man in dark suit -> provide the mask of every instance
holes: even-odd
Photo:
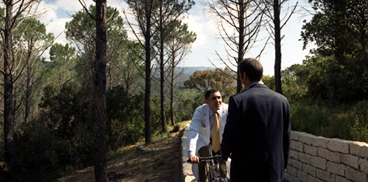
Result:
[[[252,58],[247,58],[239,64],[240,75],[241,81],[247,90],[230,97],[227,121],[223,135],[223,139],[221,145],[221,154],[226,161],[230,155],[232,160],[230,171],[231,182],[247,182],[281,182],[286,169],[289,156],[290,144],[290,113],[288,100],[280,94],[273,91],[263,84],[262,80],[263,70],[261,63],[257,60]]]

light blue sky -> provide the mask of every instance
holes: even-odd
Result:
[[[212,66],[209,59],[218,67],[224,67],[224,65],[219,59],[215,52],[218,51],[222,57],[226,58],[226,54],[221,40],[218,35],[218,31],[212,17],[207,13],[206,6],[203,6],[204,0],[199,0],[189,12],[189,15],[181,17],[184,22],[188,23],[188,29],[197,33],[197,40],[193,45],[191,51],[180,65],[183,66]],[[309,50],[302,50],[302,42],[298,41],[303,23],[306,18],[308,20],[312,17],[305,12],[296,14],[290,19],[287,25],[283,28],[281,33],[285,36],[282,41],[282,69],[285,69],[293,64],[302,63],[302,61],[309,52]],[[71,20],[70,16],[81,9],[81,6],[77,0],[70,1],[60,0],[46,0],[39,6],[48,12],[41,18],[42,22],[47,24],[47,30],[54,33],[56,35],[61,34],[56,42],[62,43],[66,43],[64,32],[65,23]],[[274,75],[274,48],[272,43],[270,43],[262,55],[260,60],[264,67],[264,75]],[[112,6],[118,8],[122,15],[122,11],[125,4],[123,0],[108,0],[107,2],[108,6]],[[259,53],[259,49],[263,46],[259,45],[258,47],[254,47],[245,57],[254,57]],[[310,7],[306,0],[299,0],[299,6]],[[294,6],[297,0],[291,0],[286,5]],[[88,6],[93,3],[92,0],[86,0],[87,7]],[[266,37],[266,32],[262,34]]]

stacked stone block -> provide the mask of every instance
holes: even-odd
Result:
[[[285,179],[290,182],[368,182],[368,144],[363,142],[359,142],[336,139],[331,139],[300,132],[292,131],[291,136],[291,147],[290,156],[286,173],[285,174]]]

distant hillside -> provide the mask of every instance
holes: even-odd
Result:
[[[188,80],[191,75],[196,71],[199,70],[203,71],[204,70],[215,70],[215,68],[213,67],[177,67],[175,73],[178,74],[184,69],[184,70],[181,76],[176,78],[177,82],[180,86],[184,85],[184,81]],[[160,71],[156,70],[156,72],[154,67],[153,73],[155,74],[154,77],[159,78],[159,72]],[[155,68],[157,69],[159,68]]]
[[[195,71],[199,70],[203,71],[204,70],[215,70],[215,68],[213,67],[177,67],[175,71],[176,76],[178,74],[184,69],[183,74],[182,72],[181,76],[177,77],[175,83],[176,81],[177,86],[182,87],[180,86],[184,86],[184,82],[189,79],[189,78]],[[159,83],[159,71],[157,67],[155,68],[153,68],[153,73],[156,80],[153,81],[151,86],[152,94],[153,95],[159,95],[160,86]],[[165,84],[169,84],[167,81]]]
[[[196,71],[199,70],[203,71],[204,70],[215,70],[215,68],[213,67],[178,67],[176,71],[176,73],[180,73],[180,70],[181,72],[184,68],[184,71],[180,78],[178,78],[180,81],[179,85],[183,85],[184,81],[188,80],[191,75]]]
[[[204,70],[215,70],[215,68],[213,67],[179,67],[176,69],[180,70],[184,69],[184,73],[187,74],[192,75],[195,71],[199,70],[203,71]]]

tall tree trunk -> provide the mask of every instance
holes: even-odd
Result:
[[[16,181],[15,161],[14,150],[15,149],[14,142],[14,129],[15,125],[14,120],[14,112],[15,108],[13,96],[13,80],[12,69],[14,65],[14,60],[12,42],[12,37],[13,1],[9,0],[6,5],[6,12],[5,23],[3,48],[4,50],[4,93],[3,97],[4,101],[4,131],[5,137],[4,135],[5,155],[5,160],[8,170],[5,181],[11,182]]]
[[[171,120],[172,126],[175,126],[174,113],[173,109],[174,103],[174,90],[175,82],[174,84],[175,76],[175,52],[173,52],[172,57],[171,74],[171,88],[170,105],[170,110]]]
[[[162,131],[165,132],[167,131],[166,121],[165,112],[165,105],[164,86],[164,45],[163,20],[162,13],[163,15],[162,9],[163,3],[162,5],[162,0],[160,0],[160,26],[159,24],[160,32],[160,94],[161,100],[160,98],[161,106],[161,117],[162,127]]]
[[[94,66],[95,76],[94,87],[95,85],[95,127],[95,142],[94,146],[95,158],[95,163],[94,167],[95,175],[95,182],[108,182],[107,173],[106,148],[106,143],[105,139],[106,135],[106,0],[96,0],[96,58]]]
[[[150,46],[151,32],[151,12],[153,4],[153,0],[148,0],[150,1],[145,1],[145,6],[146,10],[145,11],[146,21],[145,40],[145,73],[146,71],[145,80],[145,144],[147,145],[151,142],[152,138],[151,121],[151,115],[150,98],[151,78],[151,56],[150,52],[151,50]]]
[[[244,50],[245,41],[244,43],[245,29],[244,19],[245,9],[245,5],[243,0],[240,0],[239,3],[239,39],[238,58],[237,78],[237,93],[239,93],[240,92],[242,88],[242,84],[240,78],[241,73],[239,73],[240,69],[239,68],[240,63],[243,61],[244,57]]]
[[[274,66],[275,73],[275,82],[276,92],[281,93],[282,95],[281,70],[281,38],[280,19],[280,11],[279,0],[274,0],[273,8],[274,10],[274,14],[275,42],[275,68]]]
[[[31,97],[30,99],[31,93],[31,80],[32,72],[31,74],[32,68],[31,57],[32,53],[32,49],[33,45],[32,44],[32,39],[28,44],[28,49],[27,62],[26,83],[25,100],[25,109],[24,122],[27,123],[29,119],[30,108],[31,104]]]

